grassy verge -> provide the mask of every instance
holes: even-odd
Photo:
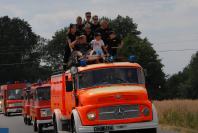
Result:
[[[157,109],[159,118],[159,123],[163,125],[167,125],[175,127],[180,127],[190,129],[197,131],[198,131],[198,100],[168,100],[164,101],[155,101],[154,103]]]

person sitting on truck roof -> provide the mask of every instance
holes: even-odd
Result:
[[[92,31],[94,34],[99,27],[100,29],[100,26],[99,19],[97,15],[94,15],[92,18],[92,25],[91,29],[92,27]]]
[[[91,20],[91,12],[86,12],[85,14],[85,18],[86,18],[84,22],[84,25],[88,23],[88,24],[92,25]]]
[[[103,41],[100,33],[96,33],[95,35],[95,39],[90,42],[92,43],[90,43],[93,50],[94,53],[95,51],[95,54],[100,56],[104,56],[104,54],[103,49],[108,55],[108,52]]]
[[[111,56],[117,56],[117,49],[124,47],[123,46],[123,42],[121,38],[119,37],[117,36],[119,35],[115,35],[117,34],[113,31],[111,31],[109,35],[108,44],[107,42],[107,47],[108,51]]]
[[[86,54],[88,54],[86,53],[90,50],[90,46],[87,42],[86,36],[84,35],[80,35],[82,36],[77,37],[77,42],[73,48],[73,51],[77,51],[81,52],[82,56]]]
[[[72,51],[71,52],[72,49],[70,48],[74,47],[74,46],[76,42],[77,33],[76,32],[76,25],[74,24],[70,24],[69,28],[68,29],[67,39],[65,47],[64,59],[64,63],[67,63],[69,59],[70,55],[71,57],[71,53]],[[66,65],[62,66],[64,67],[64,70],[66,70]]]
[[[100,24],[101,27],[96,30],[96,32],[101,34],[102,38],[102,39],[106,45],[108,43],[109,33],[111,31],[113,31],[109,28],[109,24],[107,20],[102,20]]]
[[[84,25],[82,21],[82,17],[78,16],[76,19],[76,26],[77,32],[78,34],[82,34],[83,32]]]
[[[91,29],[91,25],[90,24],[86,24],[84,30],[85,30],[84,33],[85,37],[86,35],[87,41],[89,43],[94,39],[94,35]]]

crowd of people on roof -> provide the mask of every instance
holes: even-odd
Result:
[[[66,43],[64,59],[64,63],[67,63],[73,52],[78,52],[78,55],[82,56],[87,54],[99,56],[103,57],[106,56],[116,56],[117,54],[117,49],[122,47],[123,46],[123,42],[121,38],[109,27],[109,22],[105,19],[100,21],[98,16],[96,15],[92,16],[90,12],[86,12],[85,15],[85,20],[83,21],[82,17],[78,16],[76,19],[76,24],[70,24],[69,29],[68,27],[67,39]]]

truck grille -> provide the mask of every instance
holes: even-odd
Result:
[[[118,105],[114,106],[111,106],[99,108],[99,120],[111,120],[124,119],[135,118],[140,116],[139,106],[137,105]]]

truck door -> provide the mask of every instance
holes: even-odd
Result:
[[[66,74],[65,77],[65,92],[66,92],[65,96],[66,110],[66,116],[70,119],[73,108],[75,108],[75,95],[74,90],[70,91],[67,91],[66,88],[69,84],[73,84],[72,85],[74,88],[74,84],[72,83],[74,83],[72,77],[70,73],[68,74]]]

